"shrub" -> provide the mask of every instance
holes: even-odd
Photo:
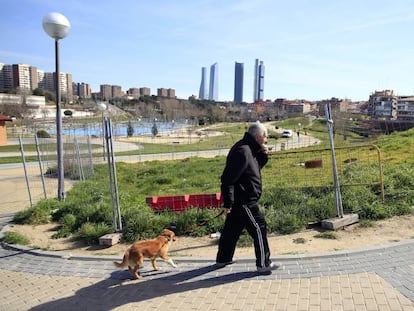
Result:
[[[170,223],[170,219],[166,214],[157,216],[148,208],[132,208],[127,210],[123,216],[123,239],[128,242],[133,242],[142,239],[154,238],[156,236]]]
[[[375,223],[372,220],[362,219],[359,222],[359,226],[363,228],[370,228],[375,227]]]
[[[73,115],[73,112],[70,110],[65,110],[64,113],[64,115],[69,117]]]
[[[67,214],[62,217],[60,222],[61,226],[61,227],[58,232],[52,235],[52,238],[56,239],[70,236],[76,229],[76,216],[72,214]]]
[[[25,236],[19,233],[9,231],[4,234],[3,240],[5,243],[12,244],[23,245],[27,245],[30,243],[29,239]]]
[[[374,202],[374,204],[366,204],[362,206],[359,212],[359,217],[363,219],[378,220],[389,218],[391,216],[389,212],[384,204],[379,202]]]
[[[36,134],[37,137],[40,138],[49,138],[52,136],[45,130],[38,130]]]
[[[223,226],[224,221],[224,217],[215,217],[221,212],[217,210],[191,208],[178,215],[175,213],[174,221],[177,226],[177,235],[188,234],[192,236],[202,236],[210,233],[219,231]]]
[[[14,222],[18,224],[29,224],[34,225],[45,224],[50,221],[50,215],[51,211],[59,206],[59,201],[52,199],[44,199],[46,200],[41,200],[38,204],[34,206],[16,213],[13,219]]]
[[[63,207],[54,212],[52,216],[52,219],[62,224],[67,224],[70,222],[75,221],[75,223],[70,225],[71,233],[75,232],[80,226],[86,222],[95,223],[102,223],[100,222],[108,223],[112,222],[112,211],[111,206],[103,204],[82,204],[78,202],[69,201],[64,203]],[[68,219],[64,218],[69,214],[75,216],[74,220],[70,215]]]
[[[289,214],[280,214],[278,219],[277,222],[277,226],[276,231],[282,234],[288,234],[293,233],[298,231],[302,228],[304,227],[304,223],[295,215]]]
[[[89,245],[96,244],[99,242],[99,238],[107,234],[112,232],[112,228],[108,225],[103,223],[97,224],[95,224],[87,222],[82,225],[79,229],[76,235],[79,238],[86,242]]]

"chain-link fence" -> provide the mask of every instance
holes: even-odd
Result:
[[[278,166],[278,173],[277,180],[286,187],[325,187],[334,185],[331,149],[325,149],[299,150],[273,153],[271,157],[271,164]],[[377,186],[380,190],[382,198],[384,198],[384,190],[382,169],[381,154],[379,148],[374,145],[358,145],[346,147],[335,147],[335,154],[337,171],[341,186]]]
[[[19,152],[10,152],[2,153],[2,156],[12,157],[16,159],[16,163],[2,165],[1,176],[0,182],[1,186],[0,194],[3,200],[0,206],[0,213],[7,213],[22,209],[33,204],[41,199],[48,198],[55,198],[57,194],[57,164],[56,143],[55,139],[47,138],[23,138],[19,137],[18,139],[10,139],[11,143],[19,146]],[[64,159],[65,189],[70,189],[72,182],[87,179],[93,172],[93,161],[91,141],[89,137],[79,138],[67,136],[63,141],[64,151]]]

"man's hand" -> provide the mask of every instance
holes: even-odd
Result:
[[[266,144],[262,144],[261,146],[261,150],[264,154],[268,154],[269,151],[267,145]]]

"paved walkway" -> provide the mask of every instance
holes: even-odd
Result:
[[[273,259],[282,263],[282,267],[271,275],[264,276],[256,274],[254,260],[250,259],[240,259],[234,264],[221,269],[214,269],[214,259],[204,259],[174,258],[179,267],[175,269],[161,262],[162,271],[153,271],[149,262],[145,262],[145,267],[141,270],[144,280],[133,280],[128,271],[115,268],[111,261],[122,259],[118,257],[66,257],[56,253],[22,248],[10,248],[4,245],[0,250],[0,310],[189,310],[406,310],[414,310],[414,240],[359,251],[334,253],[326,255],[300,256],[278,256]]]

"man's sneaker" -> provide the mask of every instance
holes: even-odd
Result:
[[[230,261],[226,262],[216,262],[215,265],[216,268],[222,268],[228,265],[230,265],[236,262],[234,261]]]
[[[260,274],[269,274],[274,270],[278,269],[281,265],[282,264],[278,263],[271,262],[268,266],[264,267],[257,267],[257,272]]]

